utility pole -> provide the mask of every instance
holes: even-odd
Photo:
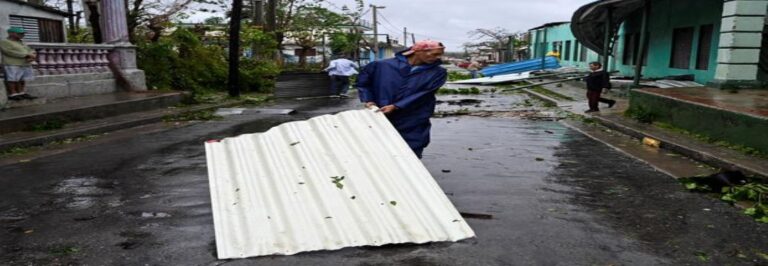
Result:
[[[506,62],[514,62],[515,52],[515,47],[514,45],[515,37],[511,35],[509,37],[508,35],[507,49],[508,53],[507,54]]]
[[[250,0],[251,10],[251,26],[258,27],[263,30],[264,21],[263,20],[263,7],[264,5],[262,0]],[[253,59],[257,58],[258,50],[258,46],[255,42],[251,44],[251,58]]]
[[[411,33],[412,40],[412,44],[415,45],[416,43],[415,34],[413,33]]]
[[[279,0],[268,0],[267,3],[266,19],[266,23],[265,32],[274,32],[276,29],[276,13],[277,1]]]
[[[240,96],[239,81],[239,64],[240,50],[240,28],[242,13],[242,4],[243,0],[232,0],[232,10],[230,20],[229,56],[228,92],[230,97],[236,97]]]
[[[374,43],[374,54],[373,52],[374,57],[372,61],[376,61],[378,58],[379,51],[378,38],[378,29],[377,23],[378,25],[377,16],[377,10],[379,9],[383,9],[386,7],[384,6],[378,6],[371,4],[370,7],[372,8],[373,20]]]
[[[403,34],[403,45],[404,47],[408,47],[407,44],[407,27],[404,27]]]
[[[256,26],[263,26],[264,24],[263,8],[264,4],[263,5],[263,0],[250,0],[251,4],[251,25]]]

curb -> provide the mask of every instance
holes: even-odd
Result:
[[[592,118],[602,125],[610,129],[620,132],[636,139],[651,138],[660,141],[660,148],[675,152],[690,158],[717,168],[738,170],[747,174],[759,176],[764,178],[768,178],[768,172],[767,172],[734,162],[726,158],[722,158],[706,152],[700,151],[659,136],[615,122],[599,116],[592,116]]]
[[[764,178],[768,178],[768,172],[731,161],[726,158],[722,158],[706,152],[696,150],[687,146],[656,135],[615,122],[600,116],[584,115],[595,120],[601,125],[636,139],[641,140],[646,137],[661,141],[660,148],[675,152],[708,165],[718,168],[739,170],[746,174],[758,176]],[[536,98],[560,106],[562,103],[550,97],[524,88],[523,91]],[[575,114],[569,111],[563,110]]]
[[[154,123],[163,121],[166,117],[214,109],[234,106],[244,104],[246,100],[240,100],[235,102],[194,107],[187,109],[174,111],[166,113],[155,114],[132,120],[106,124],[61,130],[48,135],[39,136],[22,139],[12,140],[4,142],[0,142],[0,152],[14,148],[20,147],[41,146],[56,141],[89,135],[93,135]]]

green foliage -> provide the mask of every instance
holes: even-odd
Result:
[[[693,177],[691,178],[680,178],[679,180],[688,190],[693,191],[709,193],[716,193],[720,194],[720,199],[726,202],[733,204],[739,202],[748,203],[752,206],[745,209],[744,214],[753,217],[757,222],[768,223],[768,204],[765,203],[768,201],[768,186],[764,184],[753,182],[739,186],[727,187],[723,187],[722,191],[715,191],[707,185],[697,182],[697,177]]]
[[[49,251],[51,255],[60,257],[62,256],[66,256],[76,254],[80,252],[80,249],[76,247],[72,246],[64,246],[58,245],[53,247],[49,249]]]
[[[361,40],[362,36],[360,33],[351,33],[338,32],[331,34],[329,45],[331,48],[332,54],[337,55],[352,55],[356,51],[357,47],[357,43]]]
[[[342,181],[344,180],[345,176],[332,176],[331,179],[333,179],[332,183],[339,189],[343,189],[343,186]]]
[[[440,88],[439,90],[438,88],[437,94],[458,94],[458,90],[456,89]]]
[[[651,123],[657,118],[657,114],[643,106],[630,106],[630,108],[625,111],[624,115],[628,117],[632,118],[642,123]]]
[[[448,81],[455,81],[462,80],[471,79],[471,75],[467,73],[467,74],[459,72],[451,71],[449,71],[448,74]]]
[[[728,202],[733,203],[742,201],[746,201],[754,203],[752,206],[744,210],[744,214],[753,217],[757,222],[768,223],[768,204],[765,203],[768,199],[768,186],[756,183],[750,183],[745,185],[728,188],[724,188],[724,192],[721,199]]]
[[[200,121],[217,120],[223,118],[215,114],[214,110],[203,110],[201,111],[193,112],[189,112],[176,115],[169,116],[164,118],[164,122],[170,122],[191,121]]]
[[[90,44],[94,43],[93,36],[89,28],[84,28],[78,27],[75,32],[70,32],[72,31],[67,30],[67,42],[70,43],[86,43]]]
[[[480,88],[474,87],[470,87],[472,88],[462,88],[456,89],[442,88],[438,89],[437,94],[459,94],[463,95],[476,94],[480,94],[481,92]]]
[[[164,37],[154,43],[146,42],[138,43],[138,66],[145,71],[148,87],[155,89],[165,89],[188,90],[196,94],[208,91],[225,90],[226,86],[228,69],[225,50],[217,45],[207,45],[203,43],[198,35],[181,27],[168,37]],[[278,67],[273,62],[250,59],[243,59],[240,64],[241,84],[243,91],[270,92],[274,84],[274,77],[278,72]],[[264,55],[272,53],[277,45],[272,38],[256,29],[247,28],[244,33],[243,44],[259,46],[258,53]]]

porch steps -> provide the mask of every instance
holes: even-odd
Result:
[[[129,113],[161,108],[175,105],[181,102],[183,94],[177,92],[167,93],[139,93],[117,92],[119,93],[101,94],[97,95],[50,100],[44,104],[24,106],[0,111],[0,134],[26,130],[30,130],[36,125],[47,122],[55,121],[67,123],[110,117]]]
[[[23,147],[47,144],[56,141],[108,132],[153,123],[160,122],[169,117],[198,111],[230,106],[237,103],[229,102],[181,107],[174,107],[181,102],[184,95],[178,92],[164,93],[126,93],[119,93],[63,99],[57,99],[46,104],[13,108],[0,111],[0,152],[17,147]],[[50,129],[45,129],[45,123],[49,123]]]

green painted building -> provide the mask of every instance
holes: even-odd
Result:
[[[768,81],[768,54],[766,50],[768,39],[763,40],[766,14],[768,10],[768,0],[629,0],[598,1],[585,5],[574,13],[571,22],[551,23],[529,30],[531,57],[540,57],[556,49],[560,52],[561,64],[565,66],[584,67],[591,61],[608,62],[607,69],[625,76],[635,76],[636,69],[640,66],[642,78],[660,78],[669,76],[692,75],[696,82],[716,87],[727,87],[750,88],[760,87]],[[608,60],[602,58],[603,51],[608,51]],[[644,37],[642,33],[644,17],[646,24]],[[638,65],[640,54],[642,54],[642,65]]]

